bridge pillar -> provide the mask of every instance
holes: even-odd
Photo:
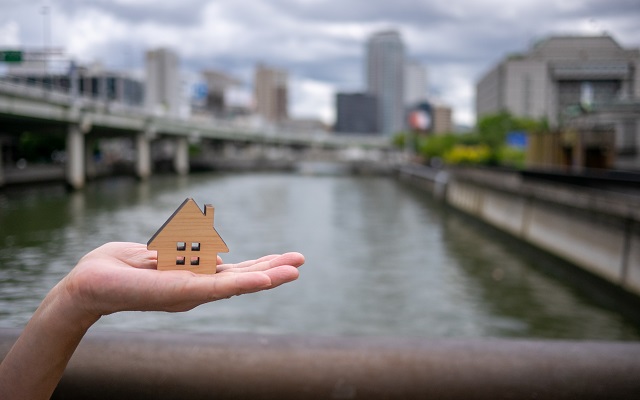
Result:
[[[151,165],[150,140],[148,135],[146,131],[138,133],[136,137],[136,149],[137,153],[136,158],[136,176],[140,179],[144,180],[148,178],[151,174]]]
[[[184,175],[188,174],[189,170],[189,152],[188,139],[185,137],[176,138],[175,147],[175,152],[173,162],[174,170],[180,175]]]
[[[79,189],[83,187],[85,183],[85,141],[84,134],[79,124],[70,124],[68,130],[66,142],[66,178],[69,186],[74,189]]]

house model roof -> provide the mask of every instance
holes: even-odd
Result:
[[[215,273],[218,253],[230,251],[227,246],[213,226],[214,209],[212,205],[206,204],[203,212],[192,198],[187,198],[166,221],[147,243],[147,249],[158,251],[158,270],[186,270],[198,273]]]

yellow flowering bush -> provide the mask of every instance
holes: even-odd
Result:
[[[485,164],[490,158],[491,154],[489,146],[482,144],[477,145],[455,145],[452,149],[445,153],[443,159],[448,164]]]

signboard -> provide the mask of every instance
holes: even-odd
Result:
[[[525,149],[527,146],[527,132],[523,131],[512,131],[507,133],[506,142],[507,146],[520,149]]]
[[[17,63],[19,63],[23,61],[23,53],[22,51],[10,50],[0,50],[0,62]]]
[[[193,95],[196,100],[201,100],[206,99],[206,98],[208,94],[208,87],[206,83],[198,82],[193,87]]]

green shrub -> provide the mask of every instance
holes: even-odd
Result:
[[[521,169],[525,167],[526,154],[526,150],[507,146],[502,146],[498,152],[498,162],[500,165],[512,167]]]
[[[423,138],[422,137],[418,144],[418,151],[420,155],[430,158],[437,157],[442,157],[455,146],[458,140],[455,134],[444,134],[442,135],[434,135]]]
[[[65,136],[57,134],[37,134],[30,132],[25,132],[20,135],[17,148],[17,158],[23,158],[30,162],[39,162],[48,163],[52,161],[51,158],[54,151],[64,151],[66,146]]]

